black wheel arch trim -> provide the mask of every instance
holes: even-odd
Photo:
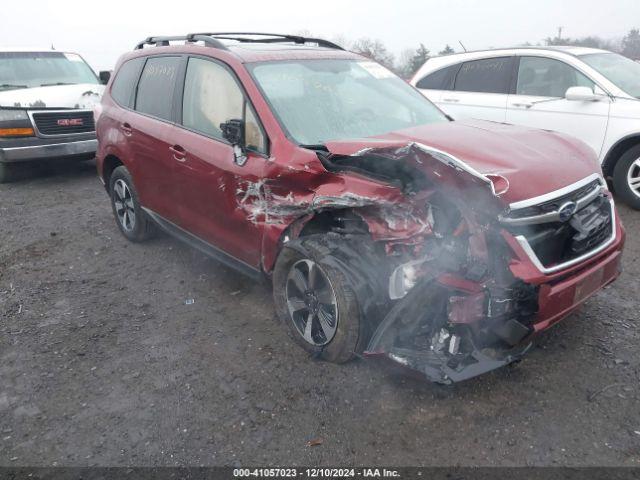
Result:
[[[613,170],[617,162],[628,149],[640,144],[640,132],[636,132],[625,136],[620,139],[611,147],[610,147],[605,156],[602,165],[602,170],[605,176],[609,177],[613,175]],[[633,139],[637,140],[627,147],[616,155],[617,150],[625,143]]]

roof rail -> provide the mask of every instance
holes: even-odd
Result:
[[[193,42],[202,41],[207,46],[227,50],[227,47],[221,42],[209,36],[198,34],[187,34],[189,35],[177,36],[164,36],[148,37],[143,41],[137,44],[134,49],[142,49],[145,45],[164,46],[169,46],[171,41],[178,41],[183,40],[187,42]]]
[[[298,44],[314,43],[320,46],[334,49],[345,50],[342,47],[328,40],[312,37],[306,37],[298,35],[281,34],[273,33],[251,32],[218,32],[214,33],[202,33],[197,35],[204,35],[219,39],[232,40],[245,43],[279,43],[292,42]],[[248,37],[269,37],[267,38],[246,38]]]
[[[291,42],[298,44],[314,43],[322,47],[344,50],[341,46],[324,39],[294,35],[252,32],[222,32],[220,33],[193,33],[183,36],[165,36],[149,37],[136,45],[135,49],[142,49],[145,45],[166,46],[170,45],[170,41],[178,41],[183,40],[187,42],[192,42],[201,41],[207,46],[225,50],[229,49],[219,40],[232,40],[244,43],[282,43]],[[261,37],[259,38],[248,38],[250,37]]]

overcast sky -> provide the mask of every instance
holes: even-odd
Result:
[[[564,27],[563,36],[576,37],[594,35],[606,38],[620,38],[631,28],[640,27],[640,0],[373,0],[359,1],[339,0],[238,0],[234,1],[198,0],[179,1],[111,0],[102,1],[60,0],[55,1],[33,0],[20,2],[4,0],[1,9],[0,47],[12,46],[47,47],[53,44],[57,50],[75,51],[83,55],[96,70],[112,68],[119,55],[133,48],[136,42],[150,35],[172,35],[200,31],[260,31],[286,33],[306,30],[325,37],[344,36],[352,40],[366,36],[382,40],[394,54],[398,55],[402,50],[423,43],[432,51],[441,50],[447,43],[459,50],[459,40],[469,49],[516,45],[528,41],[534,43],[556,34],[558,25]]]

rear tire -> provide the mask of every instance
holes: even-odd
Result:
[[[119,166],[113,172],[110,178],[109,187],[112,209],[118,227],[123,235],[129,240],[133,242],[142,242],[152,237],[155,231],[153,222],[142,208],[139,202],[137,192],[134,186],[132,178],[128,169],[124,166]]]
[[[277,313],[292,339],[305,350],[314,356],[335,363],[345,363],[363,350],[366,335],[359,306],[350,281],[341,269],[336,267],[337,262],[330,248],[318,240],[322,235],[314,235],[289,242],[282,250],[275,265],[273,280],[273,293]],[[331,337],[327,340],[319,316],[321,311],[313,318],[308,337],[303,331],[313,307],[302,307],[302,314],[292,313],[293,302],[303,300],[304,293],[296,290],[292,272],[301,266],[305,271],[305,265],[313,265],[325,280],[314,282],[330,287],[324,291],[330,291],[335,301],[335,321]],[[317,298],[322,299],[322,288],[319,288]],[[339,248],[339,243],[333,240],[332,244]],[[311,297],[316,298],[315,293],[308,293]],[[321,299],[319,309],[324,309]],[[309,300],[310,305],[315,300]]]
[[[615,193],[621,198],[623,202],[635,209],[640,210],[640,144],[628,150],[618,161],[615,166],[613,174],[613,184]]]

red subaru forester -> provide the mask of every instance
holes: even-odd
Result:
[[[290,35],[209,33],[174,37],[150,37],[120,59],[97,112],[98,172],[109,194],[119,230],[131,241],[143,241],[157,227],[250,276],[271,278],[277,312],[295,340],[312,355],[341,363],[359,354],[384,357],[424,374],[431,381],[449,383],[469,378],[519,359],[528,349],[535,334],[554,324],[619,275],[624,233],[594,152],[577,140],[551,132],[482,121],[454,121],[385,67],[324,40]],[[488,82],[491,72],[479,71],[477,81]]]

